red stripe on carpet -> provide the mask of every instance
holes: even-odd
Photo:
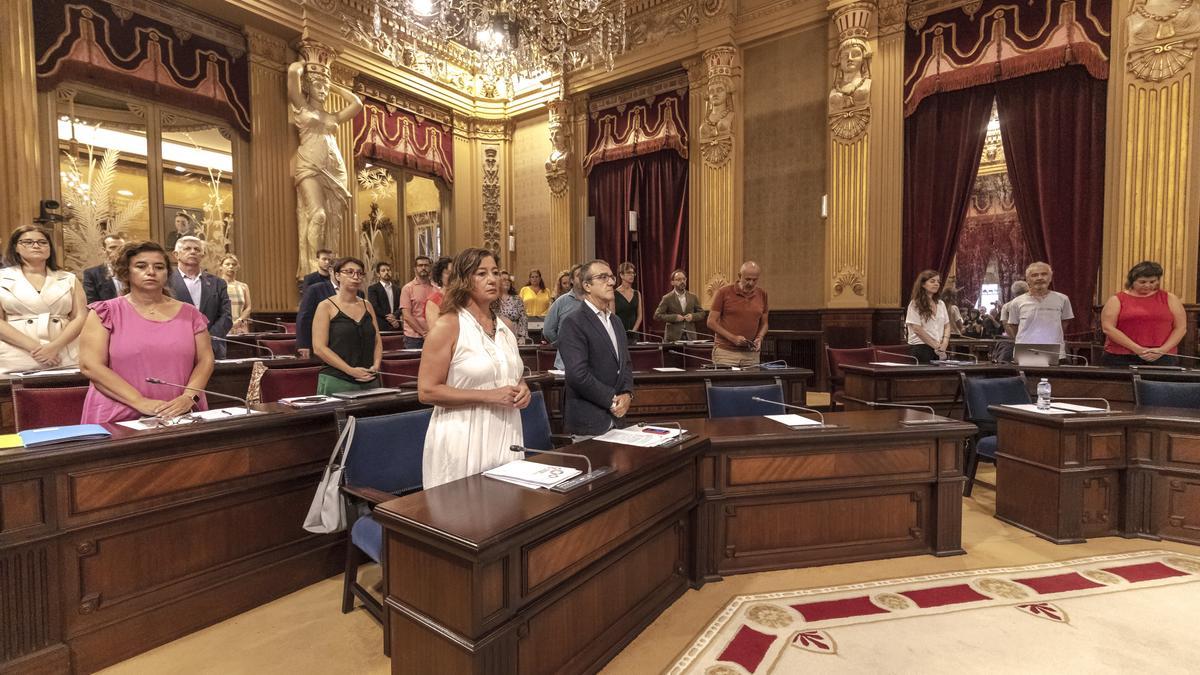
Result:
[[[986,600],[992,599],[975,591],[967,584],[956,585],[906,591],[899,593],[914,601],[919,607],[926,608]]]
[[[1013,579],[1013,581],[1023,584],[1042,594],[1056,593],[1102,587],[1104,585],[1089,580],[1074,571],[1062,574],[1024,579]]]
[[[744,668],[749,672],[754,672],[757,667],[776,638],[772,635],[761,633],[743,625],[734,638],[717,659],[736,663]]]
[[[868,596],[859,597],[792,605],[807,621],[812,622],[833,619],[885,613],[890,611],[873,604]]]
[[[1108,572],[1116,574],[1124,578],[1131,583],[1188,575],[1188,573],[1171,568],[1158,562],[1153,562],[1102,569]]]

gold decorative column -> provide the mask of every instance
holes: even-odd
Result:
[[[829,307],[868,307],[867,285],[880,282],[867,277],[869,253],[872,244],[868,225],[872,201],[879,202],[870,189],[872,98],[871,60],[874,52],[870,40],[875,6],[862,1],[832,7],[837,40],[832,51],[834,74],[828,102],[830,137],[828,180],[828,210],[826,244],[826,268],[831,274],[827,277],[826,298]]]
[[[336,135],[339,148],[346,166],[348,182],[347,187],[351,196],[347,206],[346,216],[334,249],[339,256],[347,256],[351,255],[362,258],[364,253],[360,236],[360,224],[357,211],[357,202],[354,197],[357,193],[356,175],[357,169],[354,153],[353,119],[339,125]],[[351,91],[354,91],[354,81],[358,74],[355,70],[336,63],[331,68],[331,79],[334,83]],[[340,110],[351,102],[331,91],[329,98],[328,110]]]
[[[690,150],[690,229],[689,236],[691,285],[706,306],[718,288],[734,280],[742,259],[743,240],[742,235],[742,111],[737,94],[742,84],[742,72],[738,48],[731,46],[720,46],[703,52],[702,59],[685,62],[689,75],[691,133]]]
[[[1108,103],[1106,205],[1100,300],[1122,288],[1127,269],[1141,260],[1154,260],[1164,265],[1164,285],[1188,303],[1197,302],[1197,250],[1200,239],[1200,155],[1197,151],[1196,51],[1200,35],[1200,6],[1176,0],[1115,0],[1113,7],[1113,26]]]
[[[242,260],[244,279],[251,288],[255,311],[292,311],[297,305],[294,262],[298,255],[296,219],[296,194],[290,164],[297,142],[289,119],[286,74],[288,56],[286,43],[281,39],[248,27],[246,31],[250,52],[250,83],[251,111],[250,174],[238,182],[238,189],[251,191],[249,218],[240,218],[243,250],[239,251]]]
[[[6,237],[15,227],[30,223],[37,216],[40,199],[41,159],[38,144],[38,117],[32,3],[23,0],[6,4],[0,15],[0,110],[4,110],[4,124],[0,136],[0,235]]]
[[[547,184],[550,192],[550,226],[551,248],[550,253],[551,271],[545,273],[548,278],[572,264],[572,222],[572,193],[579,171],[578,153],[573,152],[572,123],[572,101],[559,98],[547,102],[549,121],[549,133],[552,150],[545,164]]]
[[[898,252],[902,250],[904,174],[904,135],[903,94],[905,25],[907,0],[880,0],[877,17],[878,31],[875,56],[871,61],[872,90],[870,135],[876,140],[871,144],[869,181],[871,189],[868,225],[869,253],[867,270],[867,300],[871,307],[895,307],[901,305],[901,257]]]

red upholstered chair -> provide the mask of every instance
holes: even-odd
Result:
[[[554,368],[554,363],[557,352],[553,347],[548,349],[538,349],[536,355],[537,371],[544,372]]]
[[[88,390],[87,386],[63,387],[25,387],[19,382],[14,381],[12,391],[15,425],[17,431],[56,426],[75,425],[80,423],[85,396]]]
[[[382,378],[382,386],[389,387],[398,387],[415,384],[421,361],[416,358],[408,358],[404,359],[385,359],[381,361],[380,371],[388,373],[412,377],[386,377]]]
[[[911,359],[902,358],[898,355],[909,355],[911,350],[910,345],[906,344],[876,345],[871,345],[874,352],[873,361],[911,362]]]
[[[318,375],[323,366],[310,366],[306,367],[268,367],[262,376],[260,383],[261,399],[263,403],[275,402],[283,398],[312,395],[316,393]]]
[[[836,410],[844,385],[844,372],[840,366],[847,364],[867,364],[875,359],[875,351],[872,347],[854,348],[834,348],[826,346],[826,350],[828,370],[828,383],[830,394],[830,410]]]
[[[384,352],[389,352],[401,350],[405,348],[404,343],[404,335],[400,334],[394,335],[383,335],[381,339],[382,341],[382,347]]]
[[[647,348],[639,347],[630,347],[629,350],[633,369],[636,371],[650,370],[654,368],[661,368],[664,364],[663,353],[661,347],[651,347]]]
[[[278,322],[284,326],[284,332],[288,334],[295,334],[297,324],[293,322]]]
[[[291,355],[293,356],[297,354],[296,339],[272,340],[263,340],[261,339],[256,342],[261,346],[270,349],[276,356]]]

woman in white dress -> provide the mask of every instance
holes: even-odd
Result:
[[[73,366],[78,365],[78,339],[88,312],[82,285],[74,274],[58,270],[53,242],[45,231],[35,226],[25,226],[17,229],[11,234],[0,275],[0,372],[9,372]]]
[[[491,251],[470,247],[454,258],[440,316],[426,338],[419,372],[418,387],[420,402],[435,405],[425,441],[423,459],[423,485],[426,489],[485,471],[523,456],[508,449],[524,443],[520,411],[530,403],[530,391],[523,379],[524,368],[512,326],[497,314],[501,272]]]

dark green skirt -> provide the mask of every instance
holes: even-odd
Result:
[[[321,373],[318,378],[317,389],[317,394],[322,395],[331,395],[340,392],[362,390],[379,387],[379,378],[377,377],[370,382],[364,383],[349,381],[329,374]]]

